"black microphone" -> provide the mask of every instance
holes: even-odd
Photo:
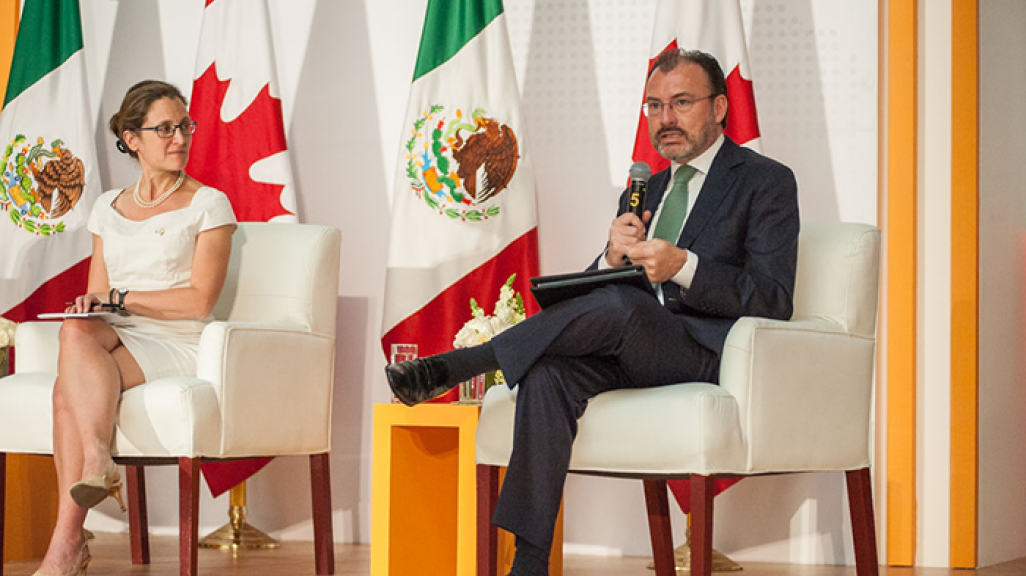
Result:
[[[638,161],[634,163],[629,170],[630,176],[630,189],[628,199],[628,211],[638,216],[640,219],[644,210],[644,204],[648,181],[652,175],[651,169],[647,163]]]

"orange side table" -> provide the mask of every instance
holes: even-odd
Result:
[[[373,414],[371,563],[371,576],[406,576],[413,573],[422,576],[474,576],[476,572],[476,483],[475,438],[479,406],[424,404],[412,408],[394,404],[375,404]],[[557,523],[549,574],[562,575],[562,513]],[[512,538],[507,535],[506,543],[499,542],[499,567],[508,569]]]
[[[7,454],[5,467],[0,465],[0,474],[6,467],[6,502],[3,561],[11,562],[43,557],[45,553],[56,522],[58,499],[57,481],[52,458],[47,456],[16,454]]]

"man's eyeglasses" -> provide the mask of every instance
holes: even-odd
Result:
[[[197,123],[194,121],[174,125],[169,123],[160,124],[156,126],[139,128],[139,130],[149,130],[153,131],[161,138],[172,138],[175,134],[176,130],[181,130],[184,135],[193,135],[197,129]]]
[[[715,98],[717,94],[713,94],[700,98],[676,98],[667,103],[655,100],[647,102],[642,105],[642,111],[648,117],[658,117],[666,107],[676,114],[681,115],[687,112],[693,107],[695,103],[705,100]]]

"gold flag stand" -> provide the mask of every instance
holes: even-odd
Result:
[[[199,543],[201,548],[229,549],[236,553],[239,549],[271,549],[279,547],[279,542],[261,531],[249,525],[246,521],[247,512],[246,505],[246,482],[242,481],[230,490],[229,523],[203,538]]]
[[[675,571],[679,573],[691,573],[691,551],[690,547],[691,529],[691,516],[687,513],[687,526],[685,534],[685,543],[674,549],[675,563]],[[724,572],[741,571],[743,567],[726,556],[714,549],[712,552],[712,572]],[[648,565],[648,569],[653,570],[656,568],[653,562]]]

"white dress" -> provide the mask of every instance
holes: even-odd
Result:
[[[190,284],[194,251],[198,233],[237,222],[229,200],[222,192],[210,187],[202,187],[194,193],[190,206],[156,215],[141,221],[128,220],[113,208],[113,203],[122,190],[111,190],[97,198],[86,228],[103,239],[103,255],[110,287],[138,292],[186,287]],[[127,323],[111,322],[124,345],[136,360],[148,381],[171,376],[195,376],[198,345],[201,332],[214,316],[192,320],[160,320],[132,314]]]

